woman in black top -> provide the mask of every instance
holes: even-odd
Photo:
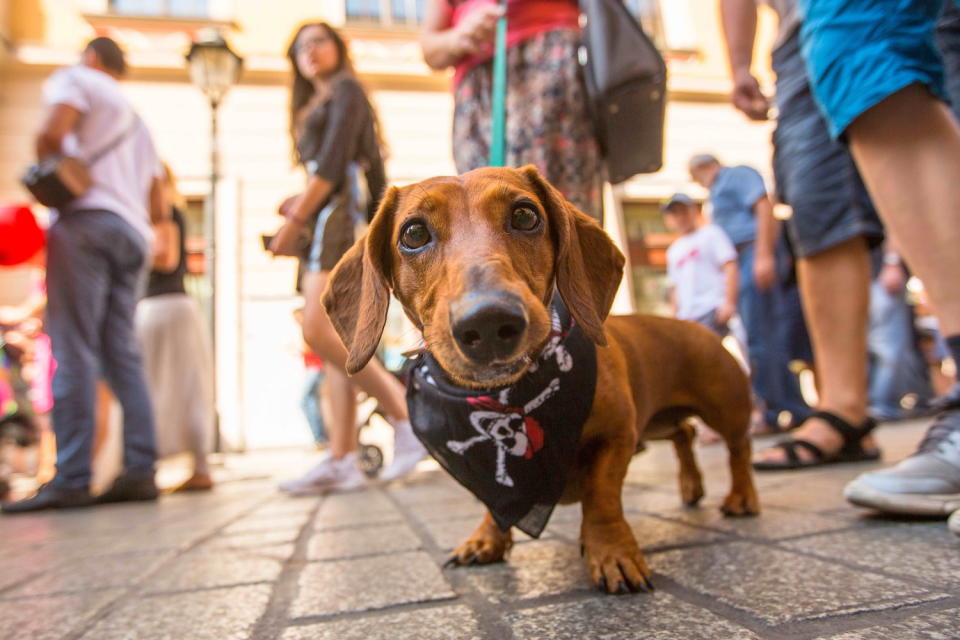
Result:
[[[156,438],[158,454],[162,457],[188,451],[194,456],[194,471],[191,477],[175,489],[182,491],[210,490],[213,485],[207,458],[212,446],[214,421],[213,398],[212,351],[199,305],[186,291],[184,284],[186,269],[184,218],[177,204],[183,202],[170,169],[166,167],[164,195],[172,213],[171,217],[155,225],[155,252],[146,294],[138,304],[136,318],[137,337],[142,347],[144,367],[156,418]]]
[[[298,28],[288,52],[294,75],[291,100],[290,133],[307,177],[305,192],[287,199],[279,208],[287,221],[274,238],[269,249],[276,255],[297,255],[309,228],[313,230],[302,285],[305,302],[303,330],[307,343],[328,365],[325,387],[330,413],[328,424],[330,441],[329,456],[302,478],[281,484],[281,489],[295,494],[358,488],[366,480],[356,465],[356,385],[377,400],[397,432],[393,463],[380,476],[387,481],[409,472],[426,453],[414,436],[409,423],[403,386],[375,360],[348,380],[344,371],[347,354],[324,309],[320,299],[331,269],[353,243],[355,224],[371,217],[386,184],[376,115],[352,68],[346,46],[339,34],[326,23],[309,23]],[[365,208],[361,206],[359,178],[365,178],[372,198]]]

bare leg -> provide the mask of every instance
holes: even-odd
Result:
[[[345,373],[341,370],[329,367],[323,385],[329,411],[328,422],[329,452],[336,459],[340,459],[357,449],[356,422],[356,391]]]
[[[321,295],[328,277],[329,272],[320,272],[306,275],[303,284],[305,298],[304,321],[304,338],[317,355],[321,357],[328,366],[328,377],[334,369],[343,372],[347,356],[347,352],[331,323],[321,302]],[[376,360],[372,360],[361,371],[350,377],[350,381],[369,395],[377,399],[381,407],[390,418],[397,420],[404,420],[408,418],[404,388],[402,384],[395,378]]]
[[[96,411],[95,412],[95,430],[92,451],[92,458],[96,459],[105,443],[109,434],[111,412],[114,400],[113,394],[109,386],[103,379],[97,381]]]
[[[858,118],[848,129],[852,154],[882,218],[892,233],[911,268],[924,283],[945,336],[960,335],[960,297],[957,293],[957,278],[960,274],[960,128],[945,104],[932,96],[925,88],[915,84],[891,96]]]
[[[813,349],[819,393],[818,409],[829,411],[857,426],[865,421],[867,406],[867,378],[866,333],[869,303],[870,267],[868,249],[864,240],[858,237],[811,257],[798,260],[797,265],[802,300]],[[809,441],[829,455],[838,451],[843,443],[841,436],[829,425],[818,419],[810,419],[792,434],[795,438]],[[756,460],[783,460],[786,455],[782,449],[772,448],[757,453]],[[797,449],[802,461],[811,458],[812,454],[805,449]],[[869,435],[861,441],[866,448],[875,444]]]

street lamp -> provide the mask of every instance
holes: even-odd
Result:
[[[211,124],[210,191],[204,218],[204,233],[205,241],[204,262],[209,291],[208,310],[214,371],[214,398],[216,398],[216,365],[217,359],[216,330],[216,240],[217,186],[219,178],[218,135],[218,109],[223,98],[231,86],[239,80],[243,59],[231,49],[219,32],[211,31],[193,43],[185,57],[192,82],[207,96],[211,109]],[[214,431],[219,436],[219,427]]]

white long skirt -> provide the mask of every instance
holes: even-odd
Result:
[[[212,444],[214,419],[212,385],[212,352],[199,307],[193,298],[186,294],[173,293],[145,298],[138,303],[136,319],[136,332],[142,348],[147,380],[154,406],[158,457],[164,457],[190,451],[200,464],[204,464]]]

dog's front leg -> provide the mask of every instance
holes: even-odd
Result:
[[[652,592],[651,574],[634,536],[623,515],[621,496],[623,482],[633,449],[632,443],[611,440],[602,442],[588,463],[583,485],[581,539],[583,551],[592,582],[599,590],[613,594],[621,594],[633,591]]]
[[[447,559],[445,566],[495,563],[503,561],[513,544],[511,532],[509,529],[505,532],[501,530],[489,512],[486,512],[483,519],[471,536],[457,547]]]

